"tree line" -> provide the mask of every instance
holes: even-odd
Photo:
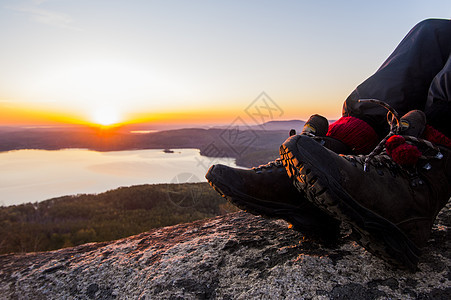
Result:
[[[0,253],[18,253],[53,250],[65,247],[69,247],[91,242],[97,242],[114,240],[147,231],[151,229],[166,226],[217,216],[238,210],[217,193],[206,183],[185,183],[183,184],[165,184],[143,185],[120,188],[99,194],[83,194],[72,196],[66,196],[35,203],[30,203],[0,208]]]

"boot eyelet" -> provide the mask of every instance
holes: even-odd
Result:
[[[431,170],[432,168],[432,166],[428,163],[424,165],[423,168],[423,169],[427,170]]]

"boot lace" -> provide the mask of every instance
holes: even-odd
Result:
[[[280,158],[278,158],[273,161],[271,161],[266,164],[259,165],[258,167],[253,167],[252,170],[254,170],[257,174],[263,172],[263,170],[268,169],[270,169],[274,167],[281,167],[283,166],[282,159]]]
[[[387,153],[385,147],[386,141],[391,137],[395,135],[399,135],[403,137],[408,144],[415,145],[422,145],[428,148],[433,149],[436,153],[435,155],[429,156],[422,155],[420,158],[425,159],[442,159],[444,155],[440,152],[440,148],[434,145],[427,140],[422,139],[417,137],[406,135],[401,134],[402,129],[399,115],[396,110],[386,103],[382,101],[375,99],[360,99],[359,102],[368,102],[376,104],[381,106],[387,109],[387,121],[390,127],[390,131],[379,143],[374,149],[371,153],[363,157],[364,159],[363,165],[364,167],[364,171],[368,171],[368,167],[370,164],[375,165],[387,164],[391,165],[395,164],[392,159]]]

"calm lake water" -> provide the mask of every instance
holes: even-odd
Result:
[[[144,150],[101,152],[79,149],[66,149],[57,151],[35,150],[20,150],[0,153],[0,205],[4,206],[46,200],[54,197],[84,193],[99,193],[122,186],[128,186],[141,184],[197,182],[206,181],[204,176],[210,165],[218,163],[235,166],[235,159],[229,158],[218,159],[201,156],[198,149],[173,149],[174,153],[166,153],[161,150]]]

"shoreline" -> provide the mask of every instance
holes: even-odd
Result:
[[[0,152],[29,149],[42,150],[85,149],[101,152],[136,150],[165,149],[199,149],[202,156],[209,157],[228,157],[237,159],[237,165],[244,167],[250,167],[264,163],[277,157],[279,147],[288,136],[286,130],[271,130],[263,131],[247,130],[186,128],[180,129],[139,134],[124,133],[119,131],[105,131],[88,129],[75,131],[65,130],[25,130],[0,132]]]
[[[146,184],[165,184],[191,182],[206,182],[204,176],[211,164],[218,163],[235,166],[235,158],[213,160],[200,155],[200,150],[195,148],[183,149],[174,149],[174,153],[167,153],[162,149],[149,149],[101,152],[84,149],[72,149],[59,150],[19,150],[0,153],[0,177],[5,178],[2,182],[0,202],[0,206],[8,206],[29,203],[41,202],[50,199],[68,195],[89,194],[96,194],[122,187],[129,187]]]

